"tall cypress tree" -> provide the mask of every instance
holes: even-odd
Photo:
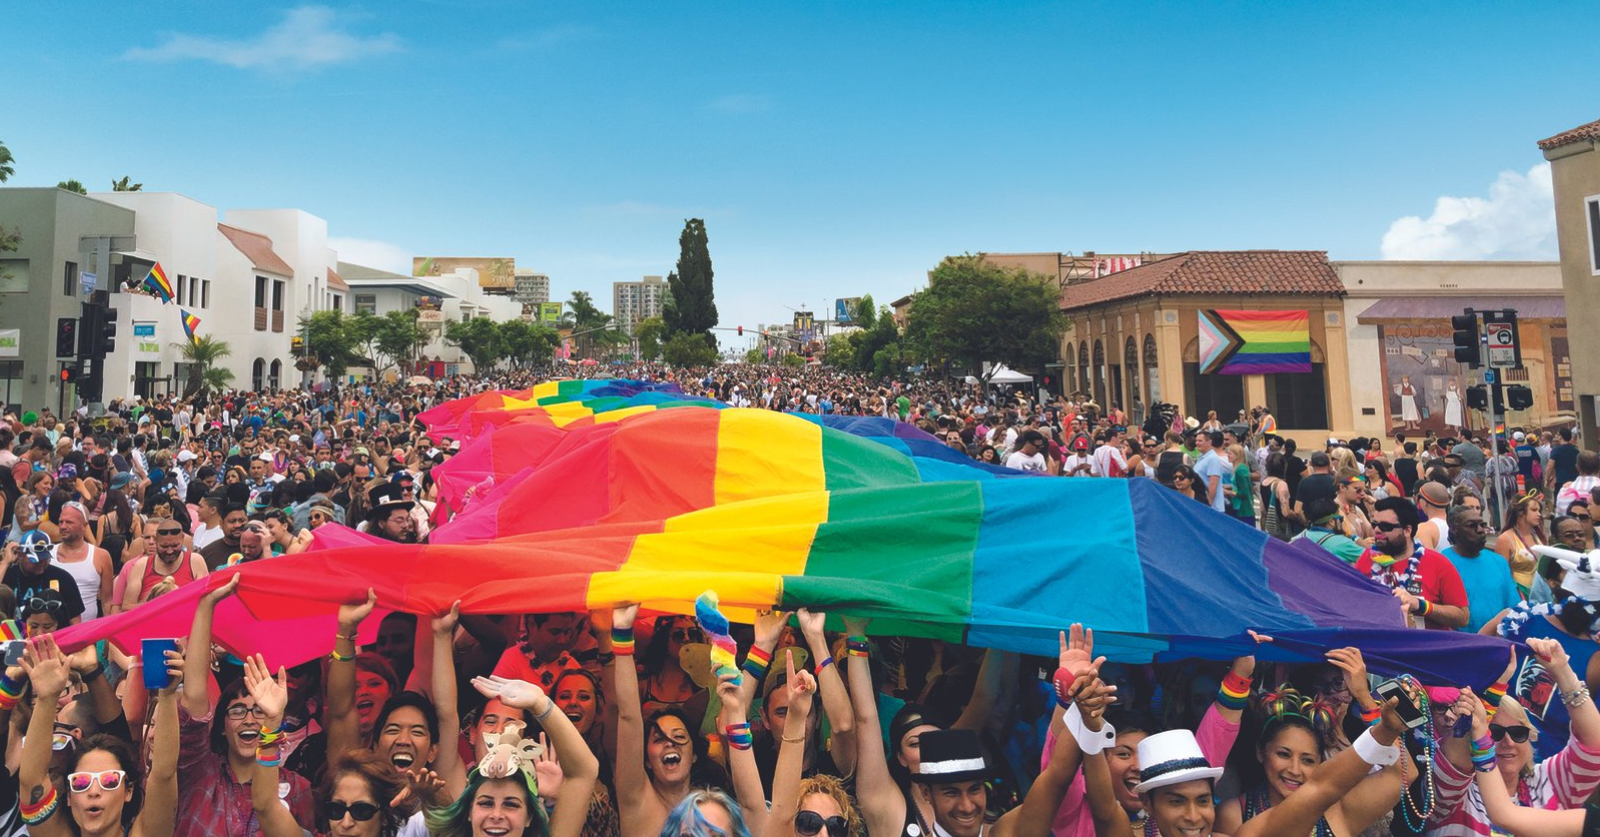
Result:
[[[668,334],[685,333],[702,334],[714,348],[717,344],[710,331],[718,322],[718,315],[714,299],[713,272],[704,221],[696,218],[687,220],[680,236],[680,254],[675,271],[668,276],[670,299],[662,312]]]

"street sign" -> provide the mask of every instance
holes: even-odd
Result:
[[[1497,373],[1492,369],[1486,369],[1484,372],[1484,381],[1488,384],[1492,384],[1496,383]]]
[[[1512,369],[1520,366],[1519,337],[1515,311],[1485,311],[1483,315],[1483,330],[1486,353],[1484,360],[1487,367],[1502,369]]]
[[[154,337],[156,332],[156,327],[154,323],[134,323],[133,328],[134,337]]]

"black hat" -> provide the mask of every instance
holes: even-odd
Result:
[[[980,737],[976,731],[964,729],[946,729],[926,732],[919,737],[920,764],[912,780],[926,784],[956,783],[988,779],[990,773],[982,748]]]
[[[369,520],[377,520],[386,517],[393,511],[397,509],[409,511],[414,507],[414,502],[401,499],[402,487],[398,482],[385,482],[371,489],[368,494],[369,508],[367,515]]]

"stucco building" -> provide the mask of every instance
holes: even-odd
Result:
[[[1581,317],[1583,312],[1600,312],[1600,119],[1539,141],[1544,157],[1551,162],[1562,286],[1567,310]],[[1592,449],[1600,438],[1596,426],[1596,398],[1600,396],[1600,329],[1578,327],[1569,335],[1573,397],[1586,446]]]

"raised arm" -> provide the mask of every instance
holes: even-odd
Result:
[[[836,664],[827,664],[832,658],[824,630],[826,614],[802,608],[796,612],[814,664],[816,684],[822,700],[822,707],[831,731],[829,752],[842,777],[853,776],[856,761],[855,716]]]
[[[766,796],[751,747],[752,739],[748,721],[748,710],[743,698],[740,679],[751,679],[747,674],[731,673],[720,675],[717,690],[721,703],[719,722],[723,729],[729,770],[734,790],[747,825],[753,834],[760,834],[767,819]]]
[[[563,776],[550,819],[549,837],[578,837],[586,820],[591,796],[598,778],[599,763],[580,733],[564,713],[556,711],[555,703],[537,686],[521,681],[492,676],[474,678],[473,686],[486,697],[495,697],[508,706],[527,711],[542,728],[556,754]],[[642,755],[638,761],[642,771]]]
[[[1548,639],[1531,639],[1526,642],[1553,677],[1563,701],[1587,688],[1572,668],[1567,654],[1559,641]],[[1574,706],[1571,702],[1567,705],[1572,736],[1587,750],[1600,752],[1600,711],[1596,710],[1593,699],[1585,699]]]
[[[857,736],[857,796],[870,834],[895,834],[903,827],[906,813],[906,798],[895,784],[888,770],[885,751],[876,733]],[[876,731],[880,728],[879,716],[869,660],[865,654],[850,653],[848,657],[848,685],[857,723],[860,729]],[[844,622],[847,633],[852,643],[864,640],[869,621],[845,616]]]
[[[1513,801],[1498,770],[1492,769],[1475,771],[1475,780],[1490,821],[1497,827],[1520,837],[1582,837],[1588,812],[1585,808],[1550,810],[1520,806]]]
[[[747,652],[746,671],[752,669],[763,671],[777,662],[771,658],[791,614],[784,611],[762,611],[757,613],[753,625],[754,640],[751,649]],[[759,675],[741,680],[741,688],[745,705],[750,705],[754,701],[762,679]],[[813,658],[820,662],[821,658],[813,653]],[[766,664],[761,664],[760,659],[766,659]]]
[[[1058,737],[1051,761],[1034,782],[1020,805],[1000,818],[994,829],[994,837],[1049,834],[1054,816],[1061,805],[1084,756],[1083,746],[1072,733]],[[1075,704],[1066,714],[1077,716],[1076,721],[1088,735],[1097,738],[1104,732],[1103,713],[1114,699],[1116,689],[1098,681],[1098,662],[1093,672],[1080,677],[1072,684],[1068,696]],[[1091,754],[1089,758],[1098,758],[1105,748],[1104,742],[1092,741],[1100,749]]]
[[[145,780],[143,805],[131,833],[135,837],[164,837],[172,834],[176,820],[178,804],[177,770],[180,747],[179,724],[177,710],[177,694],[184,672],[185,656],[179,652],[168,650],[166,655],[169,686],[157,692],[153,723],[154,729],[148,773]]]
[[[1018,658],[1016,654],[990,649],[985,651],[985,656],[980,668],[973,693],[957,720],[952,724],[953,728],[981,730],[994,719],[1002,691],[1009,675],[1014,679]]]
[[[1243,824],[1235,837],[1271,837],[1309,833],[1330,808],[1367,776],[1372,765],[1387,766],[1406,756],[1401,748],[1394,745],[1406,728],[1395,710],[1399,698],[1391,698],[1383,708],[1382,721],[1361,735],[1355,744],[1318,767],[1306,783],[1282,802]]]
[[[68,837],[73,834],[66,799],[59,798],[49,775],[54,725],[59,709],[60,696],[70,682],[68,663],[53,640],[48,635],[30,640],[23,659],[23,667],[33,686],[33,712],[25,735],[18,773],[18,791],[19,813],[28,833],[37,837]]]
[[[204,718],[210,709],[208,686],[211,669],[211,645],[214,610],[218,602],[235,591],[239,583],[236,571],[232,577],[205,593],[197,604],[185,650],[182,686],[180,694],[182,707],[191,718]]]
[[[372,612],[376,604],[376,592],[369,588],[366,601],[358,604],[341,604],[338,609],[336,630],[332,657],[328,666],[327,683],[327,704],[325,719],[327,731],[327,752],[331,758],[361,746],[360,720],[355,705],[356,668],[354,660],[357,652],[356,635],[360,625]]]
[[[431,674],[433,698],[439,720],[439,750],[432,768],[445,783],[446,789],[451,798],[459,796],[466,786],[466,770],[461,758],[459,748],[453,745],[460,739],[460,717],[458,713],[457,681],[454,660],[454,632],[459,619],[459,600],[452,605],[450,612],[431,621],[432,637],[432,670]]]
[[[255,706],[265,714],[261,721],[262,736],[258,743],[255,769],[251,783],[251,803],[263,837],[299,837],[303,832],[287,807],[278,798],[281,757],[281,727],[288,699],[285,670],[281,666],[275,678],[260,654],[245,659],[244,679],[249,692],[255,699]]]
[[[638,605],[629,605],[612,610],[612,651],[618,657],[614,668],[615,700],[617,711],[617,742],[614,775],[620,815],[626,820],[629,811],[641,806],[650,783],[644,766],[644,727],[637,671],[634,665],[633,644],[633,627],[638,611]]]
[[[772,799],[770,813],[762,812],[766,822],[765,829],[758,832],[763,837],[795,837],[793,825],[800,803],[799,791],[809,730],[809,719],[813,706],[813,696],[817,690],[816,679],[803,669],[796,671],[793,667],[792,655],[786,655],[789,676],[786,682],[789,697],[785,731],[798,730],[798,735],[784,737],[780,743],[778,758],[774,774]],[[807,618],[806,611],[800,611],[802,622]]]

